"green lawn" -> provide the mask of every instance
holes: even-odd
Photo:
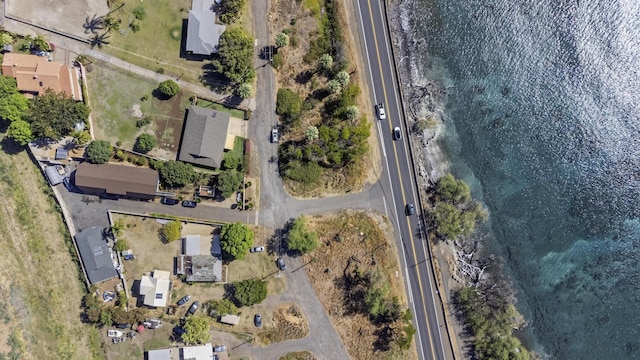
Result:
[[[113,144],[120,140],[123,147],[131,149],[139,133],[153,131],[157,138],[159,146],[165,143],[168,149],[173,143],[175,152],[184,116],[184,110],[189,104],[188,94],[182,92],[168,100],[159,100],[151,94],[158,84],[153,81],[111,66],[101,62],[96,62],[90,65],[91,70],[87,75],[88,80],[89,96],[94,130],[97,139],[109,140]],[[136,127],[136,121],[140,118],[135,116],[136,111],[137,115],[150,116],[153,120],[151,124],[146,126],[141,129]],[[148,98],[143,101],[143,95]]]
[[[209,61],[188,61],[180,56],[181,44],[183,32],[183,19],[187,19],[191,4],[191,0],[157,0],[146,2],[142,2],[138,0],[120,0],[125,6],[114,12],[111,16],[122,21],[119,31],[112,31],[109,40],[109,46],[105,46],[103,50],[123,60],[151,70],[163,69],[165,73],[193,83],[200,83],[199,78],[202,73],[202,66],[209,63]],[[134,10],[140,7],[144,8],[146,14],[142,20],[137,20],[133,14]],[[128,24],[139,23],[139,31],[134,33]],[[183,34],[186,35],[186,28]]]
[[[214,110],[221,111],[229,113],[233,117],[241,119],[245,118],[244,117],[244,111],[233,108],[227,107],[223,105],[199,98],[197,101],[197,106],[214,109]]]

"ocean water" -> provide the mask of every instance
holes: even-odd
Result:
[[[504,257],[505,271],[517,288],[518,307],[530,324],[521,334],[527,345],[548,359],[640,359],[640,75],[640,0],[417,0],[399,5],[409,8],[416,31],[414,47],[425,51],[416,55],[422,66],[422,76],[436,80],[448,93],[444,114],[447,135],[441,144],[451,161],[453,171],[473,184],[474,195],[481,197],[491,214],[487,229],[490,247]]]

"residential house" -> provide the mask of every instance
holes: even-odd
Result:
[[[187,53],[209,56],[217,51],[219,42],[219,38],[225,30],[225,25],[215,24],[216,16],[213,10],[213,0],[192,0],[192,6],[188,16],[186,48]]]
[[[151,276],[147,275],[142,276],[140,283],[139,297],[141,297],[143,304],[152,307],[165,307],[170,296],[170,271],[155,270]]]
[[[201,237],[198,235],[188,235],[182,239],[183,243],[183,253],[177,257],[177,267],[176,274],[185,276],[185,280],[189,282],[218,282],[222,281],[222,262],[221,251],[204,254],[201,247]],[[212,239],[213,242],[218,241],[217,248],[214,244],[211,248],[207,246],[208,249],[220,248],[218,235]]]
[[[207,344],[196,346],[187,346],[179,348],[175,348],[152,350],[147,351],[147,360],[214,360],[213,347],[211,343],[205,343]]]
[[[178,160],[209,168],[220,168],[223,160],[225,148],[228,148],[227,144],[230,143],[232,149],[233,143],[234,135],[228,135],[228,131],[230,119],[230,115],[225,112],[219,112],[214,110],[196,106],[189,106],[178,156]],[[228,142],[228,136],[233,138]]]
[[[79,189],[88,194],[100,195],[101,194],[110,194],[147,200],[155,198],[157,192],[159,180],[159,176],[157,171],[152,169],[122,165],[108,164],[92,164],[85,162],[80,164],[77,168],[75,176],[75,184]]]
[[[75,235],[75,240],[86,275],[91,284],[96,284],[113,278],[118,276],[114,262],[116,262],[115,257],[107,243],[103,235],[103,228],[99,227],[91,227],[80,232]]]
[[[62,92],[65,93],[75,100],[80,101],[83,99],[79,79],[80,77],[77,69],[66,66],[62,63],[50,61],[44,57],[34,55],[14,53],[5,53],[3,57],[2,66],[2,75],[9,76],[15,78],[17,82],[18,89],[28,97],[32,97],[41,94],[48,88],[58,93]]]

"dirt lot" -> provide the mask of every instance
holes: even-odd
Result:
[[[5,0],[5,7],[8,16],[18,18],[32,23],[38,26],[69,34],[81,38],[88,38],[84,28],[85,20],[94,16],[103,16],[109,12],[106,0],[58,0],[54,2],[47,0]]]
[[[393,340],[386,347],[381,345],[381,335],[385,327],[376,325],[365,311],[353,310],[353,303],[362,300],[358,297],[347,297],[344,282],[345,273],[365,274],[379,270],[389,285],[389,296],[396,296],[403,311],[408,307],[402,281],[398,276],[399,263],[395,245],[389,242],[394,240],[392,227],[388,220],[376,212],[364,212],[346,211],[338,214],[319,215],[309,219],[309,228],[318,233],[321,246],[315,253],[304,257],[304,262],[311,261],[313,270],[309,269],[308,273],[316,293],[331,319],[332,323],[339,333],[348,352],[353,359],[371,359],[385,353],[385,358],[402,359],[416,359],[417,355],[413,346],[408,350],[402,351]],[[402,327],[400,320],[390,324],[391,329]]]
[[[27,359],[81,359],[102,358],[101,344],[97,331],[92,327],[82,324],[80,317],[80,302],[86,290],[80,279],[79,270],[64,239],[68,236],[57,209],[48,195],[51,191],[40,173],[23,149],[16,149],[3,140],[0,155],[0,251],[3,255],[0,260],[0,357]]]

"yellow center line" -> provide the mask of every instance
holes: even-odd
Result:
[[[424,294],[422,286],[420,274],[418,268],[417,257],[413,239],[409,217],[406,217],[407,226],[410,230],[409,235],[411,247],[416,264],[414,265],[418,282],[418,287],[422,295],[422,304],[425,316],[427,316],[426,305],[424,299]],[[373,31],[374,43],[379,66],[380,77],[383,84],[383,97],[386,105],[390,103],[387,100],[386,86],[384,86],[384,77],[382,71],[382,64],[375,30]],[[397,173],[400,180],[400,185],[403,203],[403,207],[407,204],[406,200],[401,173],[399,166],[398,154],[395,140],[393,142],[393,146],[396,163]],[[428,336],[433,360],[436,359],[429,321],[425,321],[427,326]],[[370,19],[373,30],[374,29],[372,9],[370,0],[367,0],[368,7],[370,15]],[[393,126],[389,115],[390,111],[387,111],[387,120],[389,124],[389,130],[392,131]],[[395,83],[391,86],[395,87]],[[393,63],[392,66],[396,66]]]

